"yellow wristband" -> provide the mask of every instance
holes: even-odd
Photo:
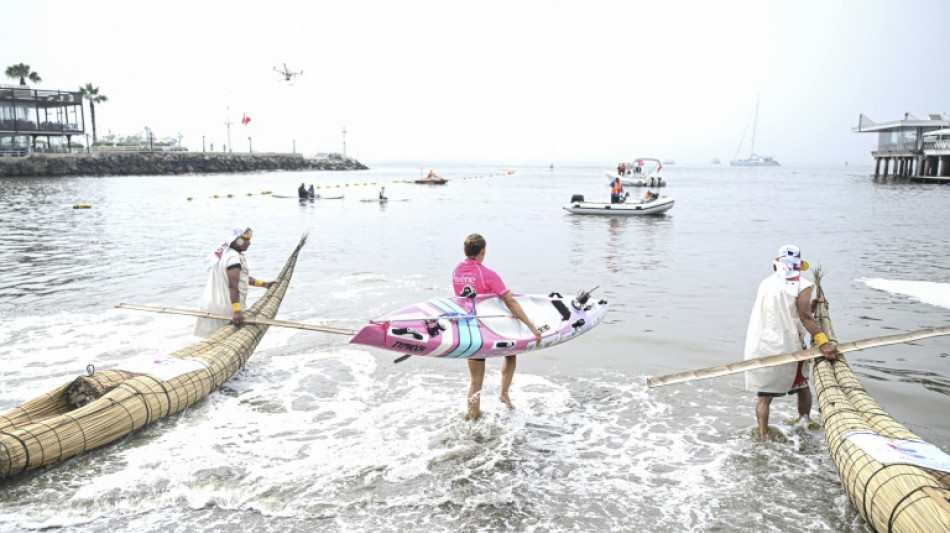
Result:
[[[254,285],[258,287],[264,286],[263,285],[264,282],[260,279],[255,279]]]
[[[237,303],[232,303],[231,306],[233,311],[236,312],[240,312],[241,310],[241,305],[238,301]]]
[[[829,342],[827,335],[823,332],[818,332],[820,333],[815,334],[813,338],[816,345],[819,346]]]

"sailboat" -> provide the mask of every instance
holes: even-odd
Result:
[[[756,131],[759,102],[757,97],[756,108],[753,123],[753,128],[750,153],[749,158],[739,158],[738,155],[744,141],[745,132],[736,153],[735,158],[730,163],[731,166],[781,166],[772,156],[764,156],[756,154],[754,150],[754,144]]]

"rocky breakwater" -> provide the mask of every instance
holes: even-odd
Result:
[[[284,170],[294,171],[313,170],[361,170],[369,168],[354,159],[341,157],[307,158],[300,154],[259,153],[161,152],[95,152],[71,154],[44,154],[36,153],[21,157],[0,157],[0,177],[106,176],[121,175],[153,175],[203,173],[227,173]]]

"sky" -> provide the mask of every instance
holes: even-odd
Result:
[[[90,82],[110,99],[96,107],[97,132],[134,136],[148,127],[159,137],[179,137],[190,150],[214,147],[218,152],[230,140],[233,151],[343,152],[371,165],[386,162],[465,162],[489,164],[615,164],[643,156],[699,165],[748,155],[757,100],[755,152],[774,156],[785,166],[871,165],[877,135],[852,133],[862,113],[879,122],[950,111],[950,2],[943,0],[660,1],[618,0],[593,1],[531,0],[440,1],[325,0],[165,0],[156,3],[92,0],[79,4],[50,0],[4,1],[4,31],[0,33],[0,68],[25,62],[43,78],[36,88],[71,90]],[[289,83],[273,70],[284,66],[303,73]]]

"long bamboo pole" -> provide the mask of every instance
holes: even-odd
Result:
[[[735,362],[729,364],[673,373],[647,379],[647,386],[651,388],[696,380],[716,377],[746,371],[806,360],[823,356],[818,347],[813,347],[808,349],[794,352]],[[843,343],[836,345],[840,354],[876,347],[910,342],[933,337],[950,335],[950,326],[943,326],[916,330],[905,333],[875,337]]]
[[[322,332],[350,336],[355,335],[358,331],[349,329],[314,325],[295,322],[253,317],[245,317],[245,323],[291,328]],[[173,308],[120,303],[115,307],[123,309],[162,313],[183,315],[214,319],[231,320],[233,316],[212,313],[203,311]]]

